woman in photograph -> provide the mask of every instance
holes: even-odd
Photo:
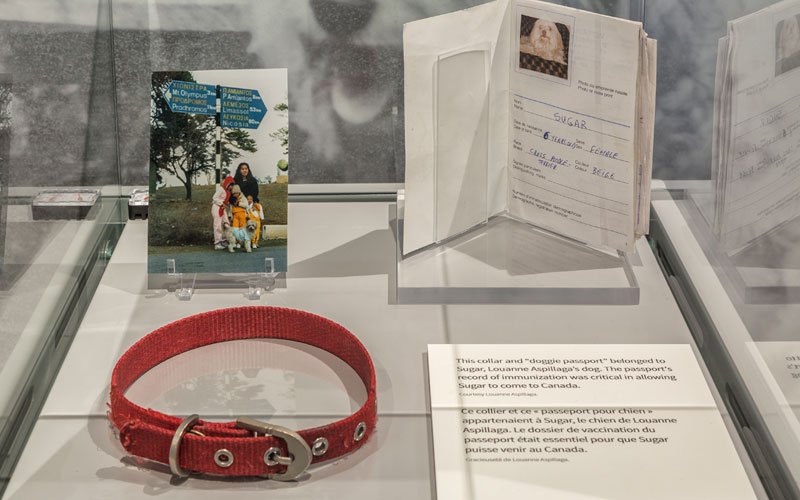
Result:
[[[241,189],[243,196],[245,199],[250,196],[254,199],[258,198],[258,183],[252,172],[248,163],[243,162],[238,165],[234,178],[235,182]]]

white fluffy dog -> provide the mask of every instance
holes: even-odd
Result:
[[[225,234],[228,244],[228,251],[233,254],[236,241],[243,241],[246,252],[251,253],[252,251],[252,240],[256,233],[258,223],[254,220],[247,220],[245,228],[227,226],[225,229]]]
[[[554,22],[543,19],[537,19],[528,37],[524,36],[520,38],[520,51],[540,57],[544,59],[566,64],[563,41],[560,33]]]

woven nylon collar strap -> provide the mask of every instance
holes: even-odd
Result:
[[[208,312],[189,317],[157,329],[137,342],[120,358],[113,372],[110,395],[110,418],[117,429],[122,446],[131,454],[168,464],[175,475],[184,476],[191,472],[238,476],[264,476],[279,480],[290,480],[302,474],[310,464],[334,459],[359,448],[373,432],[376,424],[376,388],[374,367],[367,351],[355,336],[340,325],[319,316],[296,310],[267,307],[243,307]],[[138,406],[127,399],[124,394],[134,381],[154,366],[178,354],[212,343],[253,338],[284,339],[308,344],[330,352],[352,367],[364,383],[368,396],[364,405],[351,416],[324,426],[297,431],[242,417],[235,422],[217,423],[202,421],[195,415],[185,418],[168,415]]]

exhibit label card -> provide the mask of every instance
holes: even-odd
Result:
[[[437,493],[439,499],[545,498],[549,500],[719,499],[731,500],[756,498],[689,345],[524,345],[428,345],[428,352]]]
[[[148,231],[148,273],[244,273],[285,272],[287,267],[288,168],[288,94],[286,69],[179,71],[157,72],[152,74],[150,132],[150,197]]]

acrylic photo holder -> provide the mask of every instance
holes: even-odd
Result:
[[[511,304],[633,305],[639,302],[639,287],[629,257],[622,253],[602,251],[503,215],[491,217],[487,223],[442,242],[405,255],[402,251],[402,239],[404,200],[401,191],[398,195],[396,218],[392,225],[396,228],[396,302],[402,303],[456,304],[460,303]]]
[[[284,288],[286,284],[286,272],[276,272],[275,259],[267,256],[264,260],[264,271],[257,273],[211,273],[181,272],[175,259],[165,258],[166,274],[148,274],[148,289],[165,289],[174,293],[181,300],[190,301],[197,289],[245,289],[244,296],[251,300],[259,300],[263,293],[278,288]]]

